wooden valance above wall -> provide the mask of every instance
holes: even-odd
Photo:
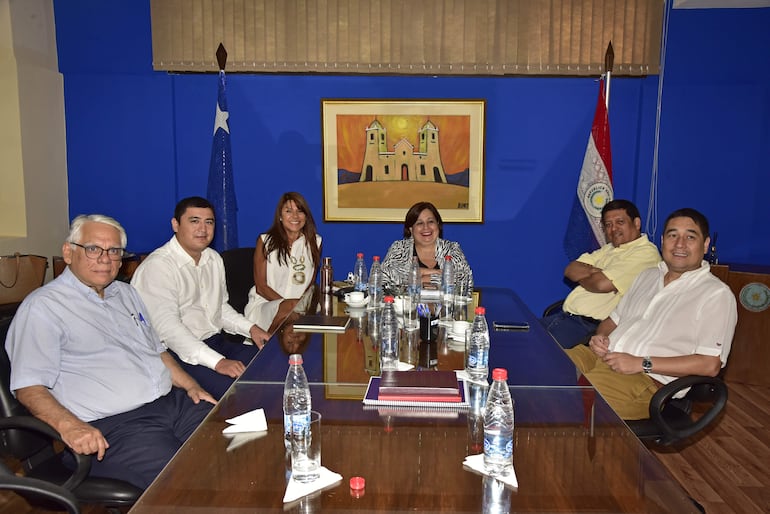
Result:
[[[217,72],[215,52],[221,41],[228,51],[227,71],[234,72],[450,75],[550,75],[573,76],[599,75],[603,72],[605,51],[610,40],[614,48],[614,75],[637,76],[658,73],[664,0],[151,0],[153,55],[153,69],[180,72]]]

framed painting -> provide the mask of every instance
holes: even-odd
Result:
[[[322,121],[324,221],[402,221],[409,207],[420,201],[429,201],[438,208],[445,222],[483,222],[485,100],[326,100],[322,101]]]

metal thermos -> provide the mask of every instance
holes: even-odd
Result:
[[[322,314],[328,316],[332,315],[333,303],[332,293],[333,271],[331,261],[331,257],[324,257],[321,272],[320,284],[321,288],[321,298]]]

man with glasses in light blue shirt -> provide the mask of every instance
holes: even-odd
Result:
[[[127,240],[125,232],[117,220],[101,215],[76,217],[62,250],[67,269],[56,279],[30,294],[19,308],[9,329],[6,345],[11,364],[11,388],[17,398],[31,413],[57,430],[66,444],[78,453],[94,455],[91,472],[94,476],[118,478],[146,488],[207,414],[216,400],[188,375],[166,351],[146,316],[146,309],[134,287],[116,280]]]

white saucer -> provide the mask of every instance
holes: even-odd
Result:
[[[359,302],[345,302],[348,307],[355,308],[360,308],[366,306],[369,302],[369,297],[365,297],[363,301]]]
[[[460,352],[464,352],[465,351],[465,347],[464,343],[460,343],[452,339],[449,339],[451,340],[447,342],[447,347],[451,350]]]
[[[345,313],[354,318],[361,318],[365,315],[366,311],[365,307],[353,307],[347,306],[345,309]]]

